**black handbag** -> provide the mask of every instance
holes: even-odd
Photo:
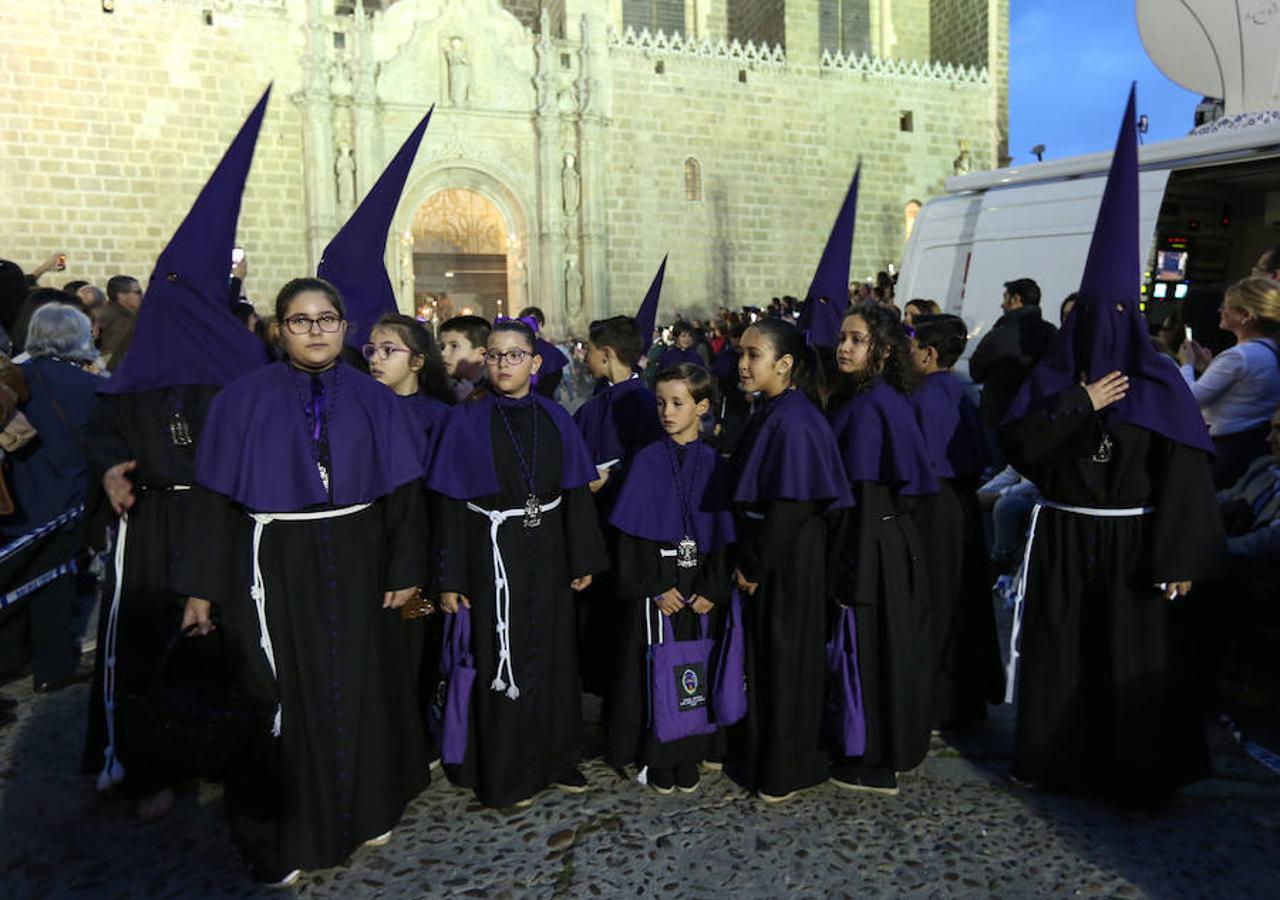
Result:
[[[271,740],[271,729],[276,706],[274,700],[250,695],[242,688],[220,629],[207,638],[188,638],[198,626],[192,625],[172,636],[158,660],[150,685],[143,692],[121,692],[116,700],[117,732],[121,758],[127,768],[145,767],[149,761],[165,772],[174,776],[221,780],[230,766],[265,740]],[[170,664],[179,645],[201,644],[208,640],[217,646],[202,646],[199,678],[173,679]]]

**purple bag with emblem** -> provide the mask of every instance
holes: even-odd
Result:
[[[465,606],[459,605],[457,612],[447,617],[441,667],[443,678],[441,685],[444,690],[440,743],[442,763],[450,765],[462,764],[467,746],[471,696],[476,674],[475,662],[472,654],[470,612]]]
[[[826,646],[826,654],[829,683],[828,692],[828,721],[835,739],[835,746],[840,753],[849,757],[863,756],[866,748],[866,730],[863,694],[858,666],[856,622],[852,608],[840,606],[831,639]]]
[[[744,662],[745,656],[744,637],[741,618],[741,597],[736,588],[733,593],[723,632],[712,653],[710,678],[711,684],[711,704],[715,721],[718,726],[728,726],[736,723],[745,717],[747,710],[747,692]]]
[[[710,696],[707,670],[713,643],[707,636],[707,616],[699,616],[702,637],[694,640],[676,641],[669,616],[659,615],[662,621],[658,642],[649,645],[649,680],[653,736],[660,742],[669,742],[696,735],[714,732],[716,727],[710,716]],[[646,616],[652,615],[646,608]]]

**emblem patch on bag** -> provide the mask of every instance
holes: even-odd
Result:
[[[706,689],[705,666],[701,663],[692,663],[674,666],[679,711],[683,712],[696,710],[705,707],[707,703]]]

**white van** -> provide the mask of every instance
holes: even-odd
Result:
[[[1112,153],[1101,153],[949,178],[945,195],[931,200],[921,209],[905,249],[896,295],[899,306],[914,298],[932,299],[967,322],[971,337],[965,358],[1000,315],[1003,283],[1022,277],[1032,278],[1041,286],[1044,317],[1056,325],[1060,301],[1079,287]],[[1141,240],[1148,251],[1144,295],[1145,310],[1153,321],[1162,321],[1190,289],[1199,286],[1221,286],[1248,275],[1254,261],[1265,249],[1280,243],[1280,114],[1264,113],[1221,120],[1191,136],[1139,148]]]

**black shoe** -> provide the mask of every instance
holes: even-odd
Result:
[[[0,713],[5,712],[10,712],[16,709],[18,705],[18,701],[11,698],[0,698]]]
[[[588,782],[579,769],[575,767],[557,777],[553,783],[556,788],[567,793],[580,794],[585,793],[588,788]]]
[[[871,792],[894,797],[899,793],[896,775],[892,770],[882,769],[859,769],[846,772],[833,773],[830,780],[833,785],[846,790]]]
[[[33,683],[34,693],[41,694],[55,693],[75,684],[87,682],[92,678],[92,671],[85,672],[78,670],[60,679]]]
[[[282,889],[292,886],[302,874],[300,869],[283,870],[255,867],[250,867],[250,874],[253,880],[261,886],[270,889]]]
[[[676,787],[683,793],[693,793],[698,789],[700,780],[699,769],[696,764],[687,764],[676,767],[675,778]]]
[[[674,770],[670,768],[649,768],[646,782],[658,793],[664,795],[670,795],[673,791],[676,783]]]

